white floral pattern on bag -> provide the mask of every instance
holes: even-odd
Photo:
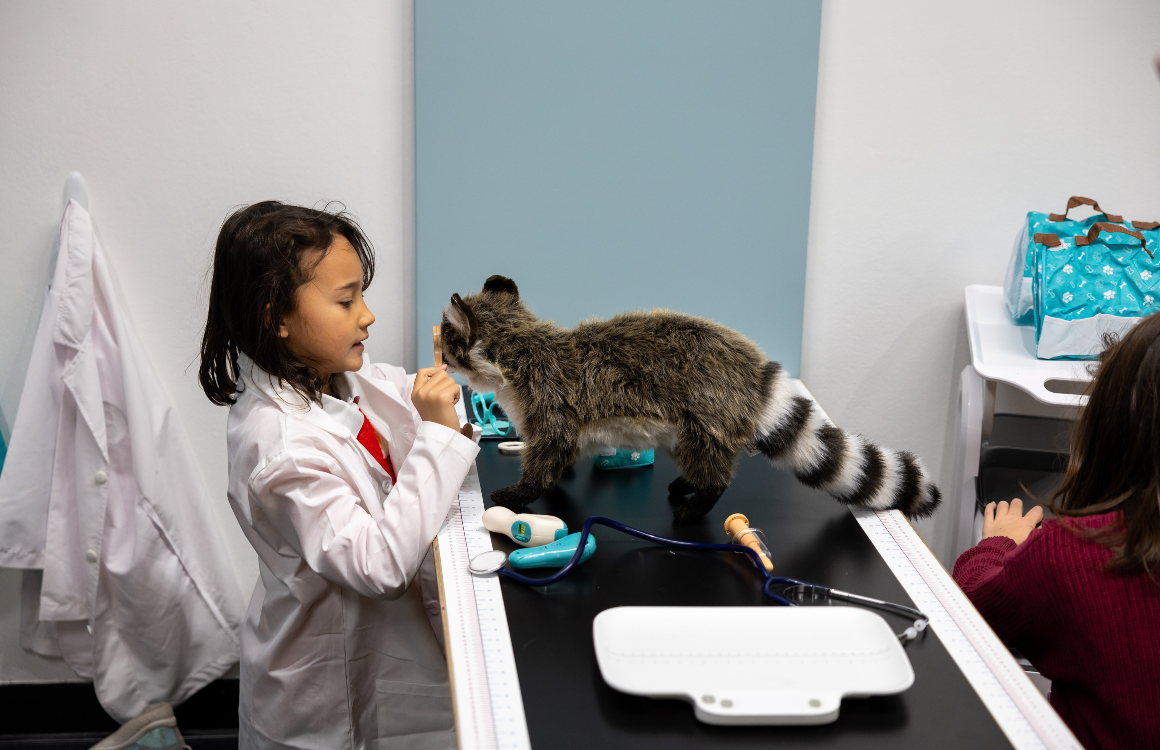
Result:
[[[1153,257],[1141,251],[1139,241],[1132,242],[1121,237],[1106,235],[1089,247],[1077,247],[1074,241],[1066,242],[1061,225],[1054,225],[1061,242],[1048,253],[1042,245],[1028,251],[1027,268],[1031,272],[1033,302],[1037,326],[1044,321],[1054,319],[1091,325],[1096,316],[1139,317],[1155,313],[1160,309],[1160,251]],[[1149,250],[1160,245],[1153,237],[1160,237],[1159,229],[1146,231]],[[1081,232],[1077,224],[1074,233],[1078,236]],[[1058,356],[1074,356],[1070,353]]]

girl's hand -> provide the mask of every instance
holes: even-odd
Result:
[[[460,422],[454,407],[462,395],[460,387],[446,372],[447,365],[437,367],[423,368],[417,372],[411,398],[413,404],[423,420],[438,423],[460,432]]]
[[[1030,533],[1043,519],[1043,509],[1038,505],[1023,516],[1021,499],[1016,498],[1011,501],[1010,506],[1007,502],[989,503],[984,509],[982,539],[997,536],[1006,536],[1020,545]]]

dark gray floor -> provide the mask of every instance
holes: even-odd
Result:
[[[86,750],[107,736],[103,733],[58,733],[52,734],[0,736],[0,750]],[[186,743],[193,750],[236,750],[239,745],[236,731],[204,731],[182,732]]]
[[[86,750],[116,730],[119,724],[106,714],[97,699],[91,683],[70,682],[66,683],[0,684],[0,750],[26,750],[52,748],[62,750]],[[178,726],[189,746],[195,750],[221,750],[237,748],[237,732],[238,680],[223,679],[212,682],[175,709]]]

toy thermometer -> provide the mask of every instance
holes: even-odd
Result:
[[[547,567],[562,567],[567,564],[574,554],[579,543],[581,533],[573,533],[546,545],[533,548],[513,551],[508,557],[508,562],[512,568],[521,569]],[[589,535],[578,563],[583,564],[593,555],[596,549],[595,537]]]
[[[529,547],[545,545],[568,536],[568,528],[565,522],[553,516],[534,514],[517,514],[510,509],[499,506],[495,506],[486,510],[483,515],[483,524],[490,531],[506,535],[519,545]]]

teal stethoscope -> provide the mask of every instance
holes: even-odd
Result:
[[[469,563],[470,573],[477,575],[498,574],[524,584],[534,586],[547,586],[560,580],[577,566],[585,549],[592,524],[600,524],[648,541],[675,548],[708,551],[740,552],[748,555],[755,566],[763,575],[762,593],[777,604],[793,607],[800,602],[818,600],[837,600],[886,611],[914,619],[914,623],[896,636],[904,643],[913,640],[929,625],[929,617],[916,609],[786,577],[774,576],[766,570],[757,552],[752,548],[737,544],[699,543],[665,538],[642,531],[605,517],[594,516],[585,520],[575,551],[567,563],[558,572],[543,578],[532,578],[518,573],[507,566],[507,554],[497,549],[477,554]],[[785,586],[779,594],[773,590],[774,586]]]
[[[500,419],[492,412],[497,406],[494,393],[480,393],[472,390],[471,397],[471,406],[476,422],[480,426],[484,436],[496,436],[503,437],[508,435],[511,431],[511,424],[509,420]]]

